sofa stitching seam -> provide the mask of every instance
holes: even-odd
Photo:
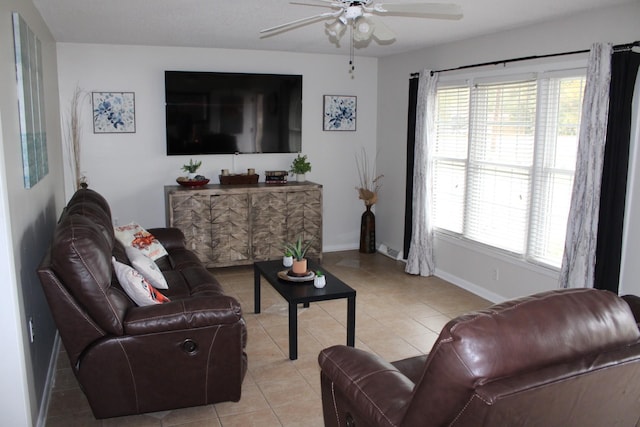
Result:
[[[457,421],[460,416],[465,412],[467,408],[471,403],[474,398],[479,397],[476,393],[474,393],[464,406],[457,414],[454,418],[449,425],[449,426],[453,426]],[[481,399],[481,400],[485,401],[482,399]],[[487,403],[489,402],[484,402]]]
[[[333,402],[334,410],[336,417],[337,424],[339,427],[340,423],[340,419],[339,412],[337,407],[337,403],[335,393],[335,384],[332,380],[331,385],[331,389]]]
[[[57,288],[62,291],[65,300],[69,302],[76,310],[89,324],[91,326],[103,337],[107,334],[97,326],[93,320],[86,315],[86,313],[81,310],[80,307],[74,299],[70,298],[66,290],[58,280],[55,280],[54,282]]]
[[[151,320],[156,320],[175,317],[181,313],[172,313],[174,314],[161,315],[150,317],[146,317],[142,319],[137,319],[125,321],[127,325],[131,325],[139,323],[146,323]],[[181,314],[186,316],[187,313],[193,314],[198,313],[221,312],[228,312],[229,308],[209,309],[195,310],[187,311],[184,307],[183,303],[183,311]],[[232,308],[231,304],[230,308]]]
[[[360,391],[367,399],[378,411],[388,422],[392,426],[396,426],[387,416],[382,410],[371,398],[359,385],[358,382],[360,380],[356,380],[346,373],[333,359],[327,358],[327,360],[331,361],[333,365],[345,375]],[[390,370],[377,371],[380,372],[385,372]]]
[[[213,350],[214,344],[216,340],[218,334],[220,330],[220,327],[217,327],[214,335],[210,345],[207,357],[207,363],[205,377],[205,404],[208,403],[208,390],[209,376],[209,372],[211,357]]]
[[[128,366],[131,378],[131,380],[133,384],[136,409],[136,413],[140,413],[138,394],[137,388],[137,384],[135,380],[135,376],[126,350],[122,344],[121,340],[118,339],[117,342],[120,347],[122,350]]]

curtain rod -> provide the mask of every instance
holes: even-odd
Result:
[[[505,64],[513,62],[553,57],[577,54],[586,53],[590,52],[589,48],[584,50],[580,50],[557,53],[541,55],[537,55],[515,58],[468,65],[460,66],[458,67],[431,71],[431,76],[435,73],[440,73],[465,69],[485,66]],[[614,51],[623,51],[632,49],[633,47],[640,46],[640,41],[633,41],[635,42],[612,46]],[[419,73],[411,73],[411,78],[419,77]]]

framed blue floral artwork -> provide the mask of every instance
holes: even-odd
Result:
[[[356,131],[356,112],[357,96],[346,96],[324,95],[324,104],[323,131]]]
[[[92,92],[92,99],[94,130],[94,133],[135,133],[135,94],[132,92]]]

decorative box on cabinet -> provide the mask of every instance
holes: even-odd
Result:
[[[207,267],[216,267],[249,264],[257,261],[281,258],[284,241],[294,241],[301,235],[304,240],[312,239],[312,244],[308,251],[308,257],[322,261],[322,185],[306,182],[274,186],[263,184],[229,186],[211,185],[195,188],[186,188],[179,186],[165,186],[166,221],[167,226],[181,229],[187,241],[187,247],[193,250]]]

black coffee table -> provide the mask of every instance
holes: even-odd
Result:
[[[353,347],[355,342],[355,305],[356,291],[334,276],[329,271],[308,260],[309,269],[313,271],[320,269],[326,277],[326,284],[324,288],[318,289],[314,287],[313,281],[303,282],[290,282],[279,278],[277,272],[287,269],[282,265],[281,259],[274,261],[263,261],[254,263],[254,313],[260,313],[260,277],[264,277],[273,287],[289,304],[289,357],[292,361],[297,359],[297,304],[303,304],[307,308],[310,302],[347,298],[347,345]]]

